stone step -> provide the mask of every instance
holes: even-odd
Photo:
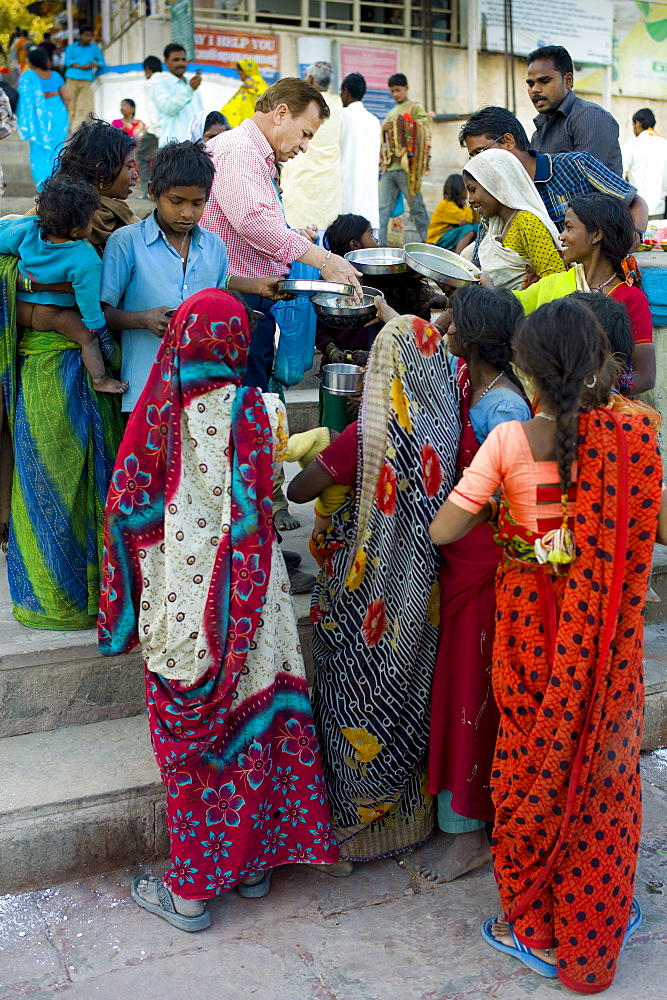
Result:
[[[61,632],[25,628],[13,618],[7,586],[5,556],[0,556],[0,746],[3,739],[133,716],[145,710],[143,661],[139,653],[104,658],[98,653],[95,629]],[[309,616],[310,594],[293,596],[300,638],[310,674],[312,678],[311,631]]]
[[[289,430],[290,434],[303,432],[318,426],[318,388],[303,388],[288,389],[285,394]]]
[[[133,654],[110,658],[100,656],[97,649],[95,631],[87,633],[87,642],[82,645],[63,644],[39,649],[3,653],[0,657],[0,739],[134,715],[143,710],[145,704],[143,662],[140,655]],[[43,640],[52,635],[59,637],[60,633],[42,633]]]
[[[129,864],[161,858],[169,853],[164,818],[164,791],[150,745],[147,722],[144,714],[135,717],[1,739],[0,745],[0,894],[53,885],[60,881],[104,871]]]
[[[61,882],[167,856],[168,843],[164,821],[164,791],[150,746],[148,727],[144,713],[134,717],[65,728],[52,732],[15,736],[0,741],[0,894],[50,887]],[[661,643],[662,660],[647,659],[647,714],[643,750],[653,749],[667,738],[665,703],[667,695],[666,633],[652,638]]]

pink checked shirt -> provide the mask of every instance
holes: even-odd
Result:
[[[266,138],[252,119],[247,119],[238,126],[216,137],[210,142],[215,168],[215,180],[200,225],[221,236],[227,248],[230,274],[241,277],[258,278],[272,275],[287,276],[292,263],[303,255],[312,245],[309,239],[288,228],[274,181],[276,175],[274,154]]]

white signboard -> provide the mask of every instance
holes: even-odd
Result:
[[[532,0],[512,0],[513,26],[513,45],[515,54],[524,55],[541,46],[554,44],[564,46],[570,53],[574,62],[579,63],[608,65],[612,59],[613,3],[609,0],[554,0],[540,4]],[[480,0],[480,35],[482,46],[491,51],[505,51],[504,8],[503,0]]]

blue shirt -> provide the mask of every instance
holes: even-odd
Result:
[[[570,201],[577,195],[598,192],[619,198],[628,207],[637,195],[637,189],[590,154],[585,152],[568,152],[547,154],[531,151],[536,158],[535,183],[549,216],[561,232],[564,226],[564,218]],[[486,233],[486,222],[481,222],[471,261],[479,266],[478,248]]]
[[[93,81],[97,72],[105,65],[104,57],[99,47],[93,42],[87,45],[83,45],[77,41],[67,46],[64,53],[65,77],[76,80]],[[98,70],[91,69],[85,70],[74,68],[72,64],[86,65],[95,61],[98,65]]]
[[[527,401],[516,392],[503,386],[494,388],[481,397],[479,401],[470,408],[469,415],[473,430],[479,443],[483,443],[493,428],[499,424],[510,420],[527,421],[531,419],[531,413]]]
[[[100,305],[101,260],[92,244],[87,240],[74,240],[63,243],[51,243],[43,238],[37,217],[31,216],[13,220],[0,221],[0,254],[8,254],[19,257],[19,271],[26,277],[44,284],[71,282],[75,293],[54,293],[46,291],[30,292],[17,292],[17,297],[25,302],[67,306],[78,306],[84,325],[93,331],[105,325],[105,320]]]
[[[180,254],[169,244],[153,213],[142,221],[119,229],[108,238],[105,247],[102,271],[101,301],[124,311],[141,311],[161,307],[176,308],[188,297],[204,289],[225,287],[227,280],[227,253],[223,240],[215,234],[198,226],[192,230],[185,274]],[[129,388],[122,398],[122,410],[131,411],[142,393],[161,341],[150,331],[142,328],[121,331],[122,353],[122,379],[129,381]]]

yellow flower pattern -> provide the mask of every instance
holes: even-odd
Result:
[[[387,813],[395,806],[395,802],[387,802],[383,803],[379,803],[373,807],[361,806],[358,807],[359,816],[361,823],[372,823],[384,818]]]
[[[352,744],[356,760],[362,763],[367,763],[373,760],[382,751],[382,746],[377,739],[364,728],[354,729],[344,727],[341,731],[342,735]]]
[[[347,586],[349,590],[355,590],[360,586],[364,578],[366,566],[366,552],[362,545],[358,551],[347,579]]]
[[[409,407],[410,405],[403,389],[402,383],[399,378],[395,376],[392,381],[391,393],[393,406],[399,423],[408,433],[412,433],[412,424]]]

